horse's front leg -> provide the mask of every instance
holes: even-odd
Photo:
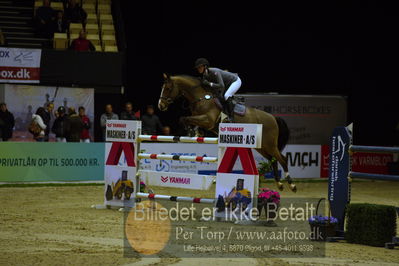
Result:
[[[182,117],[180,118],[180,122],[185,125],[197,126],[201,128],[209,130],[213,128],[214,126],[214,121],[211,120],[208,115],[204,114],[200,115],[190,116]]]

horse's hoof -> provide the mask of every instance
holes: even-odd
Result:
[[[292,192],[296,193],[297,192],[297,188],[295,184],[289,184],[289,187]]]
[[[279,182],[276,182],[276,185],[280,191],[283,191],[284,189],[283,183]]]

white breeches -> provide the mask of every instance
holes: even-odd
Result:
[[[227,100],[227,99],[235,94],[241,86],[241,81],[239,77],[237,77],[237,80],[231,84],[229,88],[226,91],[224,95],[225,100]]]

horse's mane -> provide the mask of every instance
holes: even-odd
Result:
[[[187,79],[191,81],[196,84],[200,83],[200,78],[198,77],[196,77],[188,75],[180,74],[182,75],[175,75],[171,77],[174,78],[172,77],[176,78]]]

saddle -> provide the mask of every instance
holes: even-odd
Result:
[[[244,116],[246,112],[246,107],[243,103],[243,99],[242,97],[238,98],[237,97],[233,97],[234,111],[235,114],[240,116]],[[226,106],[222,105],[222,99],[215,97],[214,99],[217,106],[223,113],[227,113]],[[224,102],[224,99],[223,100]]]

